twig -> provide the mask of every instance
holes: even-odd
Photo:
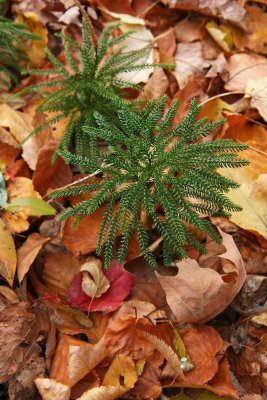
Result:
[[[82,15],[85,20],[89,30],[90,31],[93,44],[94,48],[97,49],[98,47],[98,42],[95,31],[89,16],[88,15],[84,8],[79,1],[80,0],[73,0],[75,4],[76,4],[80,11]]]

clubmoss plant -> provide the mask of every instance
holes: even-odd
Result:
[[[91,182],[55,191],[51,197],[76,195],[86,192],[90,194],[89,199],[81,202],[69,209],[62,215],[62,220],[74,216],[76,226],[85,215],[94,213],[102,204],[107,204],[98,234],[97,254],[104,252],[105,265],[108,269],[113,258],[117,234],[121,236],[120,246],[117,250],[117,261],[120,265],[126,258],[129,242],[134,232],[137,233],[139,244],[145,260],[152,266],[156,267],[156,259],[149,248],[150,240],[149,232],[154,228],[163,238],[163,253],[165,266],[172,262],[174,253],[184,258],[188,256],[183,246],[188,242],[203,253],[206,249],[190,231],[187,223],[192,224],[200,230],[207,231],[216,242],[220,242],[220,237],[209,220],[200,214],[229,217],[231,212],[242,210],[239,206],[233,203],[225,194],[231,189],[240,186],[234,181],[224,177],[215,172],[215,168],[224,167],[234,168],[248,165],[248,161],[238,157],[237,153],[247,148],[245,144],[236,143],[229,139],[202,142],[200,140],[221,126],[226,119],[210,122],[206,118],[196,119],[201,108],[197,103],[197,99],[192,100],[187,114],[181,122],[174,126],[172,125],[180,103],[174,99],[167,113],[163,112],[167,99],[166,95],[159,100],[151,102],[137,115],[121,102],[117,102],[117,111],[121,126],[117,126],[98,112],[93,112],[97,127],[87,124],[82,128],[85,134],[103,139],[108,145],[109,152],[98,151],[95,160],[59,150],[59,154],[68,162],[91,174],[96,171],[102,173],[102,181],[92,179]]]
[[[97,40],[91,21],[79,2],[75,1],[83,14],[82,29],[82,45],[78,44],[76,40],[67,35],[57,34],[65,40],[64,49],[67,62],[66,68],[46,47],[47,55],[56,68],[51,70],[37,70],[27,71],[33,74],[51,74],[56,76],[55,78],[26,88],[19,94],[33,90],[42,94],[44,98],[35,111],[53,112],[57,114],[38,127],[29,135],[34,134],[48,125],[56,122],[64,118],[68,118],[67,126],[58,148],[68,150],[73,138],[75,151],[79,155],[85,155],[93,158],[97,152],[97,138],[88,131],[83,130],[83,125],[91,125],[95,124],[94,112],[98,112],[110,121],[117,122],[118,118],[114,104],[119,102],[133,108],[133,103],[122,98],[121,89],[126,88],[133,88],[141,90],[141,86],[120,78],[120,73],[141,70],[157,64],[138,63],[147,53],[146,49],[124,52],[126,46],[122,45],[114,49],[114,45],[120,45],[132,32],[128,32],[115,37],[111,35],[113,28],[118,27],[118,24],[109,25],[103,31],[101,37]],[[162,67],[171,67],[167,64],[158,64]],[[48,92],[46,88],[54,88]]]
[[[23,39],[29,37],[35,39],[40,39],[40,36],[33,33],[28,30],[28,26],[22,23],[17,23],[10,19],[0,15],[0,71],[4,72],[4,73],[14,81],[17,82],[17,77],[14,71],[22,72],[22,68],[17,61],[21,60],[27,60],[27,56],[23,49]],[[0,81],[9,88],[9,83],[4,78],[0,77]],[[0,13],[3,5],[3,0],[0,4]]]

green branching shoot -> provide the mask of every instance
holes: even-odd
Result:
[[[220,243],[220,237],[208,218],[202,215],[228,217],[232,211],[240,211],[240,207],[232,202],[226,195],[229,189],[238,187],[237,182],[219,175],[215,170],[220,167],[236,168],[248,165],[248,161],[238,157],[237,153],[243,150],[248,146],[226,139],[204,142],[200,140],[224,124],[224,119],[208,123],[207,118],[197,119],[200,109],[195,98],[191,102],[188,113],[178,125],[172,126],[179,104],[175,99],[165,115],[163,111],[168,97],[164,96],[160,100],[151,102],[138,114],[132,111],[122,102],[116,100],[116,107],[120,123],[119,127],[97,110],[93,113],[96,123],[92,124],[88,121],[83,128],[84,135],[99,137],[107,143],[109,151],[104,153],[98,150],[95,159],[86,158],[60,150],[59,154],[66,160],[91,174],[98,169],[104,178],[100,181],[92,178],[92,182],[55,191],[52,197],[76,195],[85,192],[90,193],[90,198],[68,209],[61,218],[75,217],[74,226],[86,215],[93,213],[102,205],[106,205],[105,211],[98,235],[97,255],[104,253],[105,265],[108,269],[113,258],[117,235],[121,236],[120,245],[117,250],[117,263],[125,261],[131,236],[136,233],[143,256],[150,265],[156,267],[156,260],[149,246],[152,242],[148,233],[152,230],[157,231],[163,238],[163,254],[165,265],[169,265],[173,260],[173,256],[188,257],[184,247],[187,242],[202,252],[206,249],[189,230],[188,223],[194,225],[197,229],[208,232],[212,239]]]
[[[124,52],[125,46],[121,43],[133,32],[128,32],[115,37],[111,35],[113,28],[119,24],[108,25],[103,31],[97,43],[96,38],[92,33],[92,25],[83,18],[82,33],[82,44],[80,45],[71,37],[67,35],[59,35],[65,40],[64,49],[67,65],[65,66],[46,48],[46,53],[56,69],[46,70],[39,70],[27,71],[33,74],[49,74],[55,78],[28,87],[19,94],[33,90],[41,94],[43,98],[36,110],[48,113],[51,112],[55,113],[52,118],[36,128],[30,135],[34,134],[46,126],[54,123],[64,118],[68,119],[67,127],[59,144],[59,149],[68,150],[73,140],[76,154],[94,158],[97,151],[97,137],[89,131],[83,129],[84,124],[90,126],[95,125],[94,113],[96,112],[104,116],[107,120],[116,124],[118,118],[114,103],[133,107],[133,103],[124,99],[121,94],[121,88],[133,88],[141,90],[141,86],[120,78],[121,73],[145,69],[158,64],[147,64],[138,62],[147,54],[147,50],[143,49],[134,51]],[[163,67],[171,65],[159,64]]]

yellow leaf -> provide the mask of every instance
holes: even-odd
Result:
[[[19,13],[16,19],[16,22],[20,22],[24,23],[29,26],[29,30],[38,35],[42,37],[39,39],[25,38],[23,48],[26,54],[27,54],[28,60],[22,62],[23,66],[29,68],[33,68],[37,67],[44,58],[45,58],[46,54],[44,50],[47,44],[48,39],[48,35],[46,26],[41,22],[39,20],[38,16],[33,12],[28,12],[23,15]]]
[[[231,30],[227,27],[223,25],[218,26],[213,20],[205,25],[206,28],[212,37],[224,51],[229,51],[232,49],[233,45],[233,39],[231,34]]]
[[[135,367],[137,375],[139,378],[142,375],[146,361],[145,358],[144,360],[140,360],[136,362]]]
[[[88,296],[92,298],[99,297],[108,290],[110,286],[110,282],[103,273],[101,260],[97,259],[92,260],[87,262],[82,265],[80,270],[83,274],[82,283],[82,289]]]
[[[254,179],[248,174],[246,168],[239,169],[221,168],[217,170],[223,176],[233,179],[241,185],[238,189],[231,189],[227,195],[233,202],[241,206],[243,210],[239,212],[233,212],[230,220],[242,228],[249,231],[258,233],[267,239],[267,194],[263,193],[253,192]]]
[[[116,355],[104,377],[102,384],[104,386],[119,386],[121,377],[123,377],[123,384],[129,388],[133,388],[137,380],[137,376],[135,366],[132,358],[123,354]]]
[[[251,321],[255,322],[262,325],[267,326],[267,312],[262,312],[260,315],[252,317]]]
[[[17,259],[15,247],[13,239],[10,233],[6,229],[4,222],[0,218],[0,273],[8,282],[12,287],[16,268]]]

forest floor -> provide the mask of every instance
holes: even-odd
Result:
[[[212,223],[221,231],[222,245],[217,244],[204,233],[201,238],[209,252],[206,256],[187,245],[189,259],[175,260],[174,267],[166,268],[162,262],[162,244],[159,237],[150,246],[158,260],[156,271],[142,259],[136,238],[132,239],[125,264],[119,267],[114,260],[110,270],[103,270],[101,262],[95,255],[98,228],[102,217],[101,210],[85,217],[75,230],[70,221],[60,222],[59,215],[73,199],[49,200],[49,192],[79,179],[81,175],[59,157],[53,165],[51,158],[66,126],[66,119],[47,127],[20,146],[24,138],[50,115],[34,112],[40,98],[32,93],[14,99],[13,94],[30,84],[40,82],[41,77],[29,75],[20,79],[18,85],[0,86],[0,196],[6,196],[8,204],[20,197],[31,198],[31,203],[14,212],[4,206],[0,211],[0,399],[32,400],[104,399],[212,400],[227,399],[258,400],[267,399],[267,257],[267,1],[225,0],[160,0],[82,0],[83,4],[91,19],[98,36],[109,21],[119,21],[122,32],[134,28],[135,33],[127,42],[131,49],[148,48],[148,61],[175,63],[175,68],[166,70],[159,67],[140,71],[131,78],[144,87],[140,98],[158,99],[167,93],[170,99],[178,98],[181,102],[176,122],[180,121],[187,112],[190,100],[195,97],[202,106],[201,116],[214,120],[224,116],[228,121],[206,139],[229,138],[249,145],[242,155],[251,162],[246,168],[219,171],[240,183],[240,188],[229,192],[230,199],[244,208],[241,212],[233,213],[231,219],[211,218]],[[65,64],[62,38],[54,36],[55,32],[67,33],[81,41],[81,18],[79,10],[72,0],[15,0],[9,2],[7,17],[28,23],[31,31],[41,36],[41,40],[26,39],[23,45],[29,60],[23,65],[27,68],[47,69],[46,45]],[[97,298],[90,298],[83,290],[81,283],[87,272],[79,272],[86,261],[99,268],[100,274],[108,279],[107,290]],[[35,199],[43,199],[47,204],[34,211]],[[47,202],[57,210],[56,215],[49,215]],[[101,278],[86,274],[97,285]]]

